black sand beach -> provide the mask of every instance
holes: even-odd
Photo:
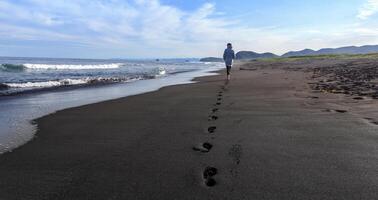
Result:
[[[315,90],[312,86],[315,81],[313,71],[300,65],[266,64],[253,62],[240,64],[234,68],[231,82],[224,81],[224,72],[217,76],[198,78],[199,83],[167,87],[154,92],[60,111],[37,120],[39,129],[34,140],[10,153],[0,155],[0,200],[36,199],[225,199],[376,199],[378,195],[378,128],[376,124],[378,104],[372,95],[365,95],[363,100],[357,100],[353,95],[337,94]]]

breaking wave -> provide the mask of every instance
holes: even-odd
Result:
[[[0,70],[1,69],[5,71],[22,71],[26,69],[39,69],[54,70],[58,70],[62,69],[67,70],[72,70],[93,69],[116,69],[123,65],[122,63],[99,64],[92,64],[94,65],[88,64],[31,64],[28,63],[24,64],[1,64]]]
[[[31,88],[29,89],[36,88],[46,88],[64,86],[82,85],[93,84],[109,83],[126,82],[130,82],[143,79],[142,77],[137,77],[135,78],[94,78],[74,79],[66,79],[50,81],[33,82],[13,83],[2,83],[9,88]]]
[[[84,84],[88,83],[84,80],[65,79],[62,80],[54,81],[34,82],[16,83],[4,83],[4,85],[6,85],[10,88],[39,88],[50,87],[54,87],[68,85],[75,85]]]
[[[82,65],[62,64],[26,64],[22,65],[29,69],[70,69],[74,70],[85,69],[114,69],[118,68],[123,64],[121,63],[112,63],[110,64],[96,64],[92,65],[88,64]]]
[[[13,64],[1,64],[0,67],[1,70],[6,71],[22,71],[27,68],[23,65]]]

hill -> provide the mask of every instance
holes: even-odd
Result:
[[[222,58],[212,57],[204,57],[206,58],[202,58],[201,57],[200,62],[223,62],[223,59]]]
[[[236,53],[236,59],[241,60],[248,59],[252,59],[267,58],[271,58],[280,57],[272,53],[264,53],[260,54],[252,51],[238,51],[240,52]]]
[[[378,53],[378,45],[364,45],[366,46],[361,46],[359,47],[355,46],[351,46],[336,48],[324,48],[317,51],[316,51],[309,49],[305,49],[301,51],[291,51],[282,55],[282,57],[302,56],[320,55],[335,54],[361,54]]]

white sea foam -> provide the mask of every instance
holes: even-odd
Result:
[[[77,64],[79,65],[67,64],[31,64],[27,63],[22,65],[29,69],[69,69],[73,70],[86,69],[114,69],[118,68],[123,64],[121,63],[100,64],[96,64],[92,65],[88,64],[83,65]]]
[[[165,75],[166,73],[166,71],[164,67],[159,67],[158,72],[159,75]]]
[[[12,88],[37,88],[54,87],[68,85],[76,85],[89,83],[87,79],[64,79],[62,80],[54,81],[36,82],[15,83],[6,83],[4,84]]]
[[[31,88],[29,89],[36,88],[43,88],[56,87],[63,86],[80,85],[89,84],[104,83],[108,83],[115,82],[113,83],[120,82],[132,82],[143,79],[143,77],[127,78],[104,78],[101,77],[97,78],[92,78],[72,79],[66,79],[50,81],[38,82],[33,82],[13,83],[4,83],[4,85],[6,85],[11,88]]]

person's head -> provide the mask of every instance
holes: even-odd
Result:
[[[228,43],[227,46],[227,48],[232,48],[232,44],[230,43]]]

